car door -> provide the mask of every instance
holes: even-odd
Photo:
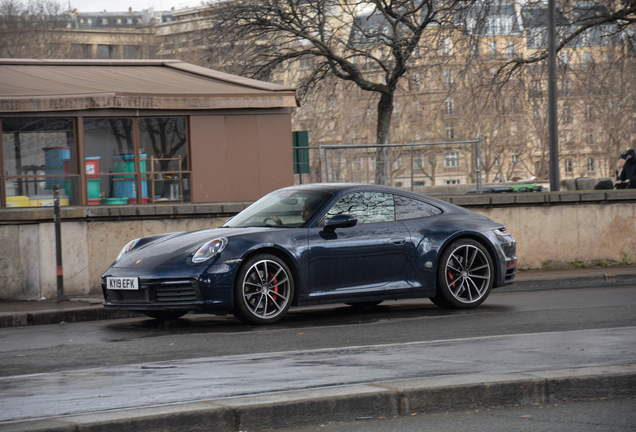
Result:
[[[404,224],[410,234],[410,248],[407,261],[404,266],[402,272],[403,277],[410,281],[413,287],[429,293],[436,290],[436,270],[434,265],[438,251],[439,244],[446,238],[448,229],[443,217],[442,210],[435,206],[422,200],[397,194],[394,195],[396,215],[396,219]]]
[[[336,202],[327,213],[318,227],[309,229],[309,267],[310,289],[309,297],[315,299],[343,296],[350,297],[362,296],[385,290],[399,289],[401,271],[407,259],[409,234],[405,226],[395,219],[395,207],[393,194],[366,191],[349,193]],[[322,227],[325,221],[334,216],[344,214],[354,216],[359,220],[354,227],[340,228],[329,234]]]

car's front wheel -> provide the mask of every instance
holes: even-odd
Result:
[[[431,299],[437,306],[466,309],[477,307],[487,298],[493,286],[495,275],[493,261],[488,251],[479,242],[469,239],[460,239],[451,244],[442,254],[439,264],[437,278],[437,292],[435,297]]]
[[[253,324],[270,324],[276,322],[282,318],[288,310],[293,299],[294,289],[294,280],[288,267],[283,260],[275,256],[267,254],[261,254],[253,257],[244,262],[237,276],[234,294],[234,315],[242,321]]]

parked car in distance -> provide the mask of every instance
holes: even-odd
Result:
[[[447,308],[474,308],[486,300],[491,290],[514,282],[517,263],[515,240],[503,225],[471,211],[439,200],[395,188],[356,184],[311,184],[280,189],[263,197],[218,228],[156,235],[132,240],[122,250],[116,260],[101,278],[105,308],[138,311],[156,319],[173,319],[192,311],[220,314],[231,313],[244,322],[255,324],[269,324],[280,320],[292,305],[344,303],[354,306],[374,306],[384,301],[411,298],[430,298],[436,305]]]
[[[483,186],[481,193],[485,194],[494,193],[508,193],[531,192],[542,192],[544,187],[540,185],[528,184],[511,184],[509,185],[497,185]],[[478,190],[474,188],[469,190],[466,194],[477,194]]]

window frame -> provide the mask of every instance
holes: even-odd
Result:
[[[516,42],[508,40],[510,41],[507,41],[507,56],[508,60],[512,60],[514,59],[516,55],[515,47],[515,43]]]
[[[454,101],[452,97],[447,97],[444,101],[444,113],[446,117],[450,117],[454,116]]]
[[[455,168],[460,167],[460,159],[461,157],[460,152],[456,151],[452,151],[448,152],[444,152],[444,168]]]

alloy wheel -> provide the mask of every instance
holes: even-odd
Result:
[[[256,262],[248,269],[242,283],[242,295],[244,304],[251,315],[262,320],[271,320],[287,310],[290,301],[291,293],[291,282],[290,277],[285,268],[276,261],[268,259],[264,259]]]
[[[492,273],[490,261],[482,249],[472,244],[462,244],[454,249],[447,258],[444,268],[444,278],[448,291],[458,302],[469,304],[477,302],[483,297],[488,294],[491,283]]]

